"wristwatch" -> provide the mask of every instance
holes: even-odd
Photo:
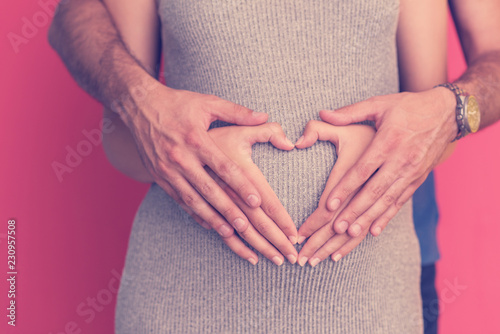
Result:
[[[479,106],[475,97],[469,94],[462,89],[455,85],[451,83],[444,83],[435,87],[444,87],[450,89],[455,95],[457,100],[456,113],[456,118],[458,129],[457,136],[453,141],[457,140],[469,134],[470,133],[474,133],[478,131],[480,123],[480,115]]]

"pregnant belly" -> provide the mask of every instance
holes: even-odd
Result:
[[[336,159],[335,146],[328,142],[318,142],[310,148],[300,150],[284,151],[280,150],[267,143],[254,145],[252,156],[253,160],[266,178],[285,208],[289,213],[298,228],[304,221],[317,207],[318,203]]]

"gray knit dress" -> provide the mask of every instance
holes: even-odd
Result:
[[[292,265],[287,262],[279,267],[261,256],[258,265],[254,266],[232,253],[215,232],[200,228],[158,185],[153,184],[138,210],[133,226],[116,309],[116,333],[388,333],[409,334],[422,332],[422,318],[419,288],[420,254],[411,216],[411,203],[407,203],[378,238],[368,236],[356,249],[336,264],[328,258],[316,267]],[[299,138],[309,120],[318,118],[318,110],[339,108],[373,96],[398,92],[397,55],[395,41],[399,4],[397,0],[159,0],[166,80],[169,87],[214,95],[270,115],[270,121],[279,122],[292,142]],[[264,143],[254,146],[253,159],[265,176],[298,227],[315,210],[336,157],[334,148],[330,143],[319,142],[309,149],[284,152]]]

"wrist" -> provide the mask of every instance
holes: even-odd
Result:
[[[449,142],[454,141],[457,136],[458,130],[459,132],[458,126],[456,120],[456,114],[457,102],[455,94],[452,91],[445,87],[437,86],[433,89],[439,93],[442,99],[444,106],[447,123],[452,124],[450,128],[449,134]]]
[[[471,133],[474,133],[478,131],[480,123],[480,117],[479,106],[475,97],[471,95],[455,84],[449,83],[438,85],[448,89],[455,95],[456,103],[456,121],[458,130],[457,135],[454,140],[457,140]]]

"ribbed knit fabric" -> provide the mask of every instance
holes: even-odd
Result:
[[[378,238],[368,236],[354,251],[337,263],[327,259],[314,268],[286,263],[279,268],[261,256],[258,265],[254,266],[232,253],[215,232],[202,229],[170,199],[159,186],[153,185],[142,203],[134,222],[116,312],[116,333],[415,333],[422,333],[422,319],[419,286],[420,261],[418,245],[411,218],[411,202],[405,206]],[[318,119],[318,110],[338,108],[373,96],[398,92],[398,80],[395,35],[399,8],[397,0],[344,0],[292,1],[288,0],[224,1],[195,0],[191,1],[159,0],[167,83],[170,87],[217,95],[255,110],[269,113],[271,121],[279,122],[292,142],[300,136],[309,119]],[[285,152],[266,144],[255,145],[253,158],[298,226],[314,211],[336,158],[334,146],[320,141],[310,149]]]

